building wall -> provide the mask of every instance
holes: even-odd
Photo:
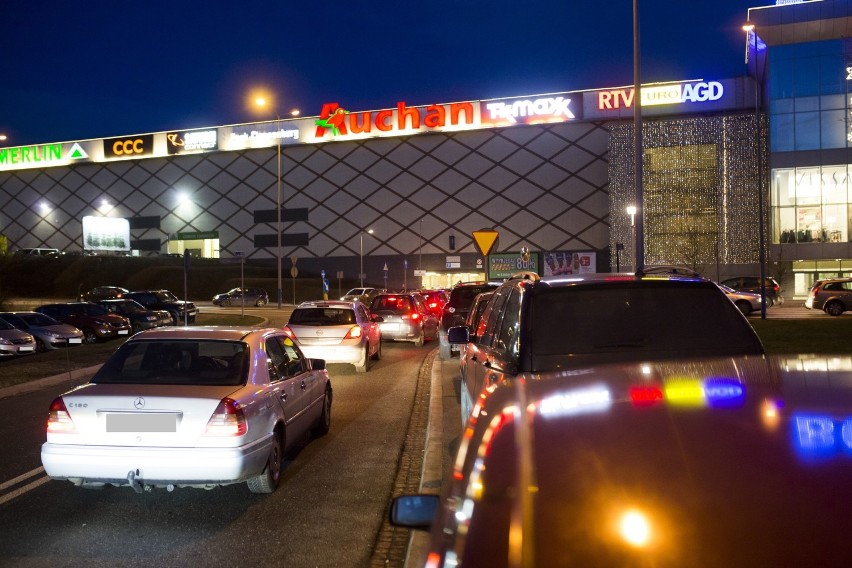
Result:
[[[304,258],[352,257],[362,253],[374,255],[447,254],[475,253],[472,231],[491,227],[500,231],[498,250],[606,250],[609,244],[609,130],[606,122],[566,122],[401,137],[281,147],[282,202],[286,208],[308,208],[308,221],[283,223],[283,233],[309,233],[309,245],[284,248],[283,255]],[[267,148],[30,169],[0,172],[0,233],[8,237],[10,249],[47,246],[67,251],[82,250],[82,216],[160,217],[159,228],[131,229],[132,240],[158,239],[165,253],[170,236],[188,232],[219,232],[219,256],[226,257],[238,251],[253,259],[276,257],[276,248],[254,248],[254,235],[275,233],[274,224],[254,224],[254,211],[276,208],[277,149]],[[361,239],[361,230],[372,229],[370,237]],[[455,248],[450,248],[450,236],[455,236]]]

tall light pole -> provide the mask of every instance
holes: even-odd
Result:
[[[634,272],[643,270],[645,261],[644,242],[644,212],[643,189],[642,115],[641,108],[640,37],[638,0],[633,0],[634,64],[634,97],[633,101],[634,113],[634,143],[635,165],[635,205],[638,209],[634,225]]]
[[[276,230],[277,236],[276,240],[277,246],[276,254],[277,264],[277,293],[278,309],[282,309],[282,226],[281,211],[282,207],[281,168],[281,140],[280,113],[276,111],[276,130],[275,134],[277,155],[276,205]],[[269,104],[266,96],[261,94],[254,97],[254,105],[260,108],[265,108]],[[289,113],[294,117],[299,115],[299,111],[295,109]]]
[[[360,287],[363,288],[364,286],[364,280],[363,257],[363,237],[364,233],[362,230],[359,235],[360,247],[360,264],[359,277]],[[367,230],[367,234],[372,234],[374,230],[371,229]]]
[[[760,115],[760,101],[761,79],[759,75],[759,59],[757,47],[757,37],[754,24],[749,21],[743,25],[743,29],[746,33],[746,40],[745,63],[748,68],[749,59],[751,34],[754,33],[754,71],[755,93],[755,152],[757,163],[757,180],[759,223],[759,256],[761,311],[761,318],[766,320],[765,245],[764,207],[764,199],[762,169],[762,159]]]

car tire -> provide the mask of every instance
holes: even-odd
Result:
[[[224,307],[228,307],[231,306],[231,301],[230,299],[226,299],[221,301],[220,306]]]
[[[247,480],[247,484],[249,489],[252,493],[263,494],[273,493],[277,488],[279,484],[281,475],[281,466],[283,458],[282,451],[283,445],[281,432],[277,429],[272,436],[272,445],[266,467],[262,473],[255,477]]]
[[[421,347],[424,345],[425,341],[425,332],[421,327],[420,333],[417,339],[415,339],[414,344],[417,347]]]
[[[363,358],[360,365],[357,363],[353,364],[357,373],[364,373],[368,371],[370,363],[369,349],[369,345],[365,345],[363,352]]]
[[[256,307],[261,307],[265,305],[266,305],[267,302],[266,301],[262,299],[258,299],[255,304]]]
[[[179,321],[178,314],[173,312],[170,312],[171,321],[173,326],[177,326],[179,325]]]
[[[381,337],[378,342],[377,347],[376,353],[372,356],[372,359],[376,361],[381,360],[382,356],[382,342]]]
[[[845,310],[844,306],[841,302],[837,301],[832,301],[824,306],[824,310],[828,315],[833,316],[838,316],[842,315]]]
[[[36,338],[36,346],[35,351],[38,353],[42,353],[47,351],[47,347],[43,340],[39,338]]]
[[[751,303],[745,300],[740,300],[735,302],[735,304],[739,310],[744,316],[748,316],[751,313],[752,309]]]
[[[330,429],[332,394],[330,387],[326,386],[322,407],[322,412],[315,425],[312,432],[315,437],[321,437],[328,433]]]

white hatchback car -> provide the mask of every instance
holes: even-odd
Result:
[[[280,329],[190,328],[162,328],[140,332],[120,347],[88,383],[57,397],[50,406],[46,441],[40,453],[45,472],[52,478],[72,481],[77,486],[129,485],[139,493],[156,487],[207,487],[245,482],[253,493],[272,493],[280,482],[282,455],[310,431],[319,436],[329,431],[332,396],[332,387],[323,361],[307,359]]]
[[[292,338],[306,356],[323,359],[328,363],[346,363],[354,365],[357,372],[367,372],[372,360],[380,360],[382,352],[382,338],[379,323],[382,319],[372,315],[360,301],[311,301],[302,303],[294,309],[284,329],[285,334]]]

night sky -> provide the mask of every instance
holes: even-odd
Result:
[[[371,0],[284,2],[265,0],[148,1],[133,3],[97,1],[74,2],[49,0],[42,2],[4,2],[0,14],[0,133],[9,136],[0,146],[15,146],[259,121],[298,108],[303,116],[317,116],[324,102],[336,102],[353,111],[394,107],[399,100],[411,106],[627,85],[633,82],[633,17],[631,0],[492,1],[438,0],[432,2]],[[741,28],[750,7],[772,4],[771,0],[640,0],[642,82],[694,79],[720,79],[744,75],[745,35]],[[276,109],[262,114],[247,107],[248,92],[262,86],[276,95]]]

